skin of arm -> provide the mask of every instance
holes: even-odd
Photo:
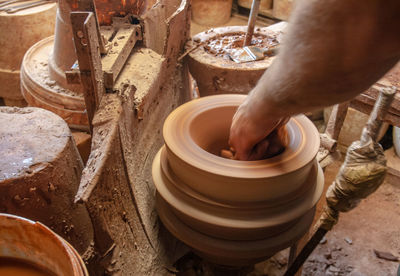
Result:
[[[376,0],[298,0],[289,23],[286,35],[279,54],[271,66],[264,74],[258,83],[234,115],[231,127],[229,144],[236,150],[235,158],[241,160],[256,160],[268,144],[263,141],[268,134],[285,119],[293,115],[317,109],[348,100],[369,88],[397,63],[400,57],[400,0]]]

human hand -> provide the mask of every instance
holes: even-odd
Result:
[[[242,160],[258,160],[270,157],[279,153],[282,149],[282,146],[287,146],[287,135],[286,130],[284,127],[289,118],[282,118],[271,116],[259,116],[249,102],[245,101],[242,105],[240,105],[233,118],[230,133],[229,143],[235,152],[235,159]]]

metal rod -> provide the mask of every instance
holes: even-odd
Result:
[[[288,260],[288,267],[290,267],[294,261],[296,256],[298,246],[298,242],[297,242],[293,244],[290,248]]]
[[[317,246],[328,231],[324,229],[320,228],[314,233],[312,237],[304,247],[285,273],[284,276],[291,276],[295,275],[300,268],[304,263],[313,251]]]
[[[254,31],[255,24],[258,13],[261,0],[253,0],[250,13],[248,22],[248,26],[245,38],[244,45],[242,46],[248,46],[252,43],[251,42]]]

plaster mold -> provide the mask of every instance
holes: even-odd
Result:
[[[227,27],[214,28],[196,35],[186,44],[187,49],[195,48],[188,55],[188,59],[189,71],[197,82],[199,88],[200,96],[231,93],[246,94],[254,87],[258,80],[267,68],[272,64],[274,57],[267,57],[262,60],[238,64],[231,60],[227,55],[234,49],[242,48],[242,41],[239,37],[232,43],[227,40],[235,40],[233,37],[242,36],[243,40],[246,32],[246,26],[229,26]],[[259,47],[265,47],[277,44],[281,39],[282,30],[287,25],[281,23],[261,28],[259,27],[255,28],[252,44]],[[220,44],[215,42],[221,41]]]
[[[20,91],[20,69],[22,60],[26,51],[36,42],[48,36],[53,34],[55,22],[56,6],[56,2],[50,2],[47,4],[26,9],[12,13],[7,13],[4,11],[0,11],[0,42],[0,82],[2,85],[0,88],[0,95],[4,100],[6,105],[15,106],[25,106],[26,104]]]

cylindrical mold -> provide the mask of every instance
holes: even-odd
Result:
[[[192,19],[197,23],[201,25],[208,26],[218,26],[224,24],[230,20],[231,14],[232,4],[232,0],[192,0]]]
[[[0,161],[0,211],[25,217],[33,220],[42,222],[71,243],[80,253],[85,252],[93,238],[93,229],[88,213],[84,205],[75,204],[74,199],[80,181],[83,164],[67,124],[58,116],[46,110],[30,107],[26,108],[0,107],[0,153],[2,157]]]
[[[272,0],[261,0],[260,3],[260,11],[267,10],[271,9],[272,5]],[[251,0],[238,0],[238,5],[245,8],[250,9],[253,1]]]
[[[187,45],[187,49],[198,46],[197,48],[188,54],[189,71],[196,81],[199,88],[200,96],[235,93],[242,94],[247,94],[256,84],[259,79],[272,62],[275,57],[267,57],[262,60],[241,63],[237,63],[231,60],[228,55],[229,51],[242,48],[247,26],[230,26],[226,27],[215,28],[198,34],[193,37],[191,42]],[[267,27],[260,28],[256,27],[254,31],[253,41],[262,47],[277,45],[280,39],[280,32],[271,30]]]
[[[65,72],[71,69],[77,58],[74,45],[70,17],[70,11],[78,9],[78,4],[76,0],[61,0],[57,2],[59,7],[57,11],[55,33],[54,37],[47,37],[31,47],[27,52],[24,58],[21,69],[21,88],[23,96],[30,106],[40,107],[51,111],[59,115],[68,123],[70,127],[78,129],[88,129],[88,120],[84,100],[82,86],[79,84],[68,84],[66,79]],[[143,13],[153,5],[155,0],[133,0],[128,3],[116,1],[111,1],[97,0],[95,2],[100,24],[110,25],[112,16],[122,16],[130,13],[136,15]]]
[[[308,230],[311,225],[316,205],[322,193],[324,182],[322,170],[315,158],[319,148],[319,134],[312,122],[302,115],[293,117],[286,125],[289,143],[282,153],[272,158],[256,161],[241,161],[222,158],[218,155],[221,149],[229,148],[228,143],[230,124],[235,111],[247,96],[230,94],[203,97],[184,104],[171,113],[164,123],[163,133],[165,145],[158,153],[153,163],[153,178],[157,191],[157,209],[161,219],[169,231],[204,257],[216,263],[233,266],[251,264],[269,257],[300,239]]]
[[[40,41],[31,47],[26,53],[23,60],[21,70],[21,90],[24,97],[30,106],[40,107],[52,111],[61,117],[73,128],[83,128],[88,125],[88,121],[86,113],[84,100],[80,85],[70,85],[65,88],[63,86],[66,82],[65,76],[62,71],[49,57],[49,53],[53,53],[54,40],[54,36],[50,36]]]
[[[89,275],[83,262],[76,250],[67,242],[55,233],[41,223],[31,221],[21,217],[0,213],[0,261],[3,259],[6,266],[10,266],[10,263],[15,265],[14,269],[18,271],[18,265],[22,265],[22,269],[27,269],[27,265],[32,265],[40,270],[43,274],[39,275],[58,275],[81,276],[87,276]],[[0,263],[0,273],[2,270],[2,264]],[[31,274],[35,276],[40,274]]]
[[[294,4],[295,4],[295,0],[273,0],[273,17],[282,20],[286,20],[286,22],[289,18]]]
[[[34,44],[40,40],[53,34],[54,30],[56,9],[57,5],[53,1],[48,4],[43,5],[22,10],[15,13],[7,13],[4,11],[0,11],[0,65],[0,97],[4,98],[5,104],[22,106],[26,105],[23,97],[20,91],[20,69],[22,60],[26,51]],[[14,4],[18,5],[19,3]]]

